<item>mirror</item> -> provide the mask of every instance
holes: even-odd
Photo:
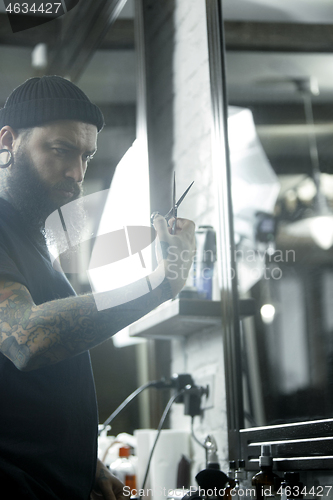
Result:
[[[106,124],[99,138],[97,154],[89,167],[85,181],[85,196],[107,192],[96,219],[90,222],[92,231],[102,235],[115,230],[109,224],[115,224],[117,229],[125,221],[124,216],[131,216],[130,223],[136,225],[150,225],[149,190],[146,145],[146,127],[144,85],[144,76],[141,60],[142,28],[140,21],[140,3],[135,0],[113,0],[112,2],[102,3],[105,8],[117,13],[115,21],[105,32],[92,56],[77,80],[78,84],[103,111]],[[152,342],[136,338],[129,338],[126,329],[91,351],[99,409],[100,423],[104,422],[129,393],[149,380],[155,379],[168,373],[169,367],[168,357],[159,353]],[[131,433],[139,427],[149,428],[159,421],[159,410],[161,404],[161,395],[146,392],[112,424],[112,433],[125,432]],[[80,286],[80,291],[85,292],[93,284],[96,290],[98,286],[113,285],[115,280],[105,279],[106,270],[101,267],[100,280],[92,283],[91,274],[88,280],[86,266],[81,274],[72,275],[72,279]],[[122,384],[115,384],[114,381],[119,379],[119,373],[122,373]],[[102,26],[107,22],[104,18],[99,20]],[[130,280],[134,280],[133,268]],[[151,362],[147,365],[148,355]]]
[[[332,389],[333,385],[332,357],[333,353],[332,327],[333,250],[331,236],[333,232],[333,93],[332,54],[324,50],[326,25],[333,22],[333,7],[326,2],[293,1],[252,1],[246,2],[226,0],[223,5],[226,51],[226,72],[230,126],[238,113],[245,115],[245,120],[229,127],[234,208],[238,206],[243,181],[257,200],[234,213],[236,255],[240,298],[254,297],[257,305],[255,317],[243,320],[241,325],[242,369],[245,427],[314,420],[333,417]],[[251,135],[246,155],[240,145],[249,130]],[[253,147],[259,148],[261,157],[253,161]],[[239,157],[244,154],[245,169],[239,167]],[[245,131],[242,123],[247,123]]]
[[[99,19],[94,28],[96,41],[100,30],[103,34],[87,63],[79,67],[77,61],[70,71],[77,70],[78,76],[74,81],[102,110],[105,120],[105,126],[98,139],[98,150],[87,171],[84,184],[84,194],[88,207],[91,199],[91,207],[86,214],[85,230],[89,228],[90,233],[96,235],[102,229],[103,234],[109,233],[113,230],[106,225],[107,221],[119,223],[125,205],[133,206],[128,200],[129,188],[119,176],[124,171],[128,175],[129,162],[125,163],[133,144],[137,138],[138,86],[137,60],[135,34],[135,0],[99,3],[99,9],[114,7],[116,20],[106,29],[108,18]],[[141,379],[148,375],[141,370],[141,357],[145,346],[130,346],[119,350],[115,340],[118,335],[91,350],[91,356],[96,388],[100,423],[104,422],[107,418],[133,389],[145,382]],[[144,426],[149,427],[149,403],[144,395],[143,400],[134,402],[130,411],[124,411],[120,419],[115,419],[112,425],[112,431],[115,435],[121,432],[133,433],[134,429]],[[81,272],[72,273],[68,277],[78,293],[91,292],[91,282],[87,272],[94,242],[92,239],[91,244],[86,250],[86,254],[80,253]],[[80,52],[81,60],[86,48],[81,33],[75,43],[84,45]],[[113,201],[118,194],[117,206],[109,207],[110,200],[108,194],[112,191]],[[87,15],[82,23],[83,33],[88,30],[89,19]],[[115,384],[114,381],[119,379],[119,373],[122,373],[122,384]],[[104,284],[95,284],[95,290]],[[76,24],[77,20],[73,15],[72,21]],[[145,191],[137,189],[143,196]]]
[[[136,138],[136,114],[137,90],[136,57],[134,35],[134,0],[128,0],[114,22],[105,33],[103,39],[92,53],[89,61],[85,66],[76,82],[79,87],[101,108],[105,119],[105,126],[98,138],[98,152],[87,170],[84,185],[84,197],[96,194],[96,200],[92,199],[91,206],[100,205],[99,210],[91,210],[91,221],[87,212],[87,222],[92,234],[96,235],[102,220],[108,198],[108,190],[113,183],[117,166],[131,147]],[[89,265],[89,260],[82,268],[82,272],[71,278],[78,281],[78,285],[83,284],[90,289],[89,277],[86,271]],[[99,200],[98,193],[103,193]],[[105,227],[104,234],[109,230]]]

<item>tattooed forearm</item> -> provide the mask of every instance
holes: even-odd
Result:
[[[98,310],[93,294],[56,300],[35,306],[28,291],[24,286],[17,283],[0,282],[0,349],[20,370],[29,370],[38,368],[45,365],[54,363],[89,349],[105,340],[144,315],[166,300],[171,298],[171,290],[167,280],[150,292],[135,299],[107,309]],[[105,292],[100,298],[107,299],[109,292]],[[120,293],[126,294],[126,287]]]
[[[8,358],[12,360],[16,367],[20,367],[26,365],[27,361],[29,357],[29,349],[25,344],[20,345],[14,336],[10,336],[5,339],[2,344],[2,351]]]

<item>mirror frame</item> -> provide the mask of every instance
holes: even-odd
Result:
[[[239,317],[237,307],[238,302],[237,281],[230,278],[230,269],[235,269],[234,254],[230,164],[227,133],[227,102],[225,58],[224,27],[222,11],[222,0],[206,0],[208,43],[211,86],[212,117],[213,168],[218,190],[219,231],[217,235],[218,254],[220,266],[219,276],[222,287],[221,299],[223,338],[225,357],[226,394],[229,454],[229,460],[246,459],[246,470],[257,470],[261,444],[271,444],[276,470],[331,470],[333,466],[333,419],[327,419],[250,428],[244,428],[243,401]]]
[[[228,143],[227,131],[228,109],[226,87],[225,50],[223,30],[222,4],[217,0],[206,0],[207,32],[208,42],[212,119],[212,156],[213,178],[217,191],[216,195],[217,203],[217,218],[218,222],[216,230],[218,272],[221,295],[221,312],[226,388],[226,398],[229,450],[229,460],[237,460],[241,455],[239,431],[244,425],[242,378],[239,374],[241,359],[240,329],[238,303],[237,278],[235,272],[232,278],[231,269],[236,270],[233,228],[231,185],[231,172]]]

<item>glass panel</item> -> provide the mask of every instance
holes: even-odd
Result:
[[[236,251],[240,298],[254,297],[257,305],[257,316],[243,320],[241,329],[245,427],[328,418],[333,416],[332,340],[333,242],[333,140],[333,73],[333,55],[327,52],[317,53],[318,44],[325,47],[324,24],[333,23],[333,6],[321,1],[315,3],[301,0],[290,3],[278,0],[238,2],[227,0],[223,3],[227,56],[227,82],[229,106],[229,131]]]

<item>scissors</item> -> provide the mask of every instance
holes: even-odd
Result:
[[[174,172],[173,183],[173,205],[171,209],[169,211],[164,217],[167,221],[172,218],[174,218],[174,221],[172,227],[171,234],[175,234],[176,226],[177,213],[179,205],[181,204],[194,182],[193,180],[192,182],[184,192],[177,202],[176,201],[176,189],[175,174]],[[151,218],[151,222],[153,222],[154,217],[160,213],[156,211],[152,213]]]

